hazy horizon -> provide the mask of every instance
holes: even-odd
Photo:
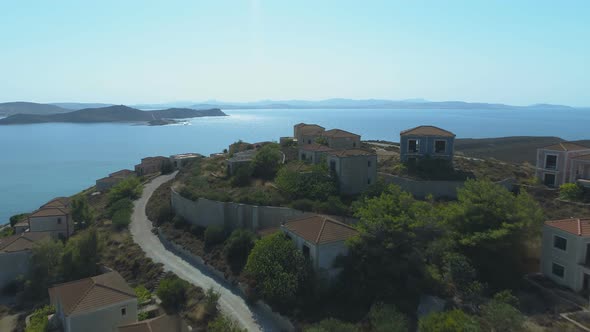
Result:
[[[19,100],[45,103],[74,102],[129,104],[167,103],[185,100],[257,101],[262,100],[320,100],[333,98],[398,100],[420,98],[432,101],[456,101],[498,103],[519,106],[535,104],[557,104],[578,107],[590,107],[590,63],[590,44],[584,42],[590,33],[590,2],[579,0],[560,2],[523,0],[517,3],[505,1],[486,3],[468,1],[430,2],[373,1],[366,3],[333,1],[284,3],[264,1],[230,1],[145,3],[141,1],[108,1],[96,3],[39,3],[33,6],[18,2],[0,4],[0,38],[3,42],[0,63],[4,79],[0,83],[0,100],[13,101]]]

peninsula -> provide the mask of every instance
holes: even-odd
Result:
[[[124,122],[129,123],[138,122],[156,124],[167,124],[173,122],[174,119],[183,119],[210,116],[228,116],[218,108],[204,109],[173,108],[149,111],[144,111],[126,106],[120,105],[107,107],[95,108],[88,108],[66,113],[50,114],[15,114],[0,120],[0,125],[23,124],[48,123],[101,123]]]

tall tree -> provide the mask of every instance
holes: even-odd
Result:
[[[73,220],[79,225],[83,224],[87,226],[92,223],[94,217],[85,195],[76,195],[72,201],[72,210],[71,212]]]

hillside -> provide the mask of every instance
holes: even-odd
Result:
[[[97,103],[84,103],[68,102],[64,102],[62,103],[51,103],[51,105],[53,105],[66,109],[70,111],[79,110],[89,108],[98,108],[105,107],[114,106],[113,104]]]
[[[455,151],[470,157],[481,158],[492,158],[503,161],[517,163],[527,162],[533,165],[536,163],[536,149],[565,141],[558,137],[542,137],[520,136],[514,137],[489,138],[481,139],[455,139]],[[590,141],[575,141],[583,145],[590,146]]]
[[[192,109],[174,108],[162,110],[148,111],[143,111],[122,105],[97,108],[91,108],[60,114],[41,115],[31,114],[16,114],[0,120],[0,125],[23,124],[46,123],[54,123],[58,122],[65,123],[89,123],[112,122],[146,122],[163,119],[179,119],[209,116],[225,116],[227,115],[218,109],[196,110]]]
[[[22,113],[37,115],[42,115],[71,112],[72,111],[55,105],[47,104],[43,104],[28,102],[8,102],[6,103],[0,103],[0,116],[10,116],[16,114],[24,114]]]

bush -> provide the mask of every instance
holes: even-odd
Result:
[[[357,332],[361,330],[353,324],[341,321],[337,319],[333,318],[329,318],[323,320],[320,322],[309,327],[304,330],[306,332]]]
[[[114,214],[112,218],[112,223],[114,227],[118,230],[121,230],[127,228],[131,221],[131,211],[125,210],[119,210],[114,213]]]
[[[470,332],[475,332],[480,331],[479,323],[471,316],[458,309],[449,311],[437,313],[432,313],[420,319],[418,330],[420,332],[455,332],[459,331]]]
[[[296,200],[292,201],[291,206],[294,209],[304,211],[313,211],[315,208],[315,202],[311,200],[307,199],[298,199],[300,200]]]
[[[128,198],[123,198],[111,204],[108,209],[108,217],[112,218],[117,211],[128,211],[130,212],[130,214],[133,209],[133,202]]]
[[[230,184],[234,187],[241,187],[248,186],[250,183],[252,176],[253,171],[252,170],[252,166],[250,165],[243,165],[239,167],[235,171],[230,181]]]
[[[339,197],[335,196],[330,196],[327,200],[316,205],[317,212],[322,213],[334,215],[345,215],[349,214],[349,210],[348,206],[343,203]]]
[[[396,308],[390,305],[376,304],[371,307],[369,314],[369,319],[371,324],[372,330],[370,331],[379,332],[406,332],[410,330],[407,318],[402,314],[396,310]]]
[[[264,146],[257,152],[252,161],[252,172],[253,176],[263,179],[269,180],[274,178],[280,166],[282,155],[278,144],[274,143],[272,144],[268,144]]]
[[[111,188],[108,194],[109,204],[111,204],[121,199],[126,198],[134,200],[140,197],[142,192],[142,185],[137,177],[130,177],[120,182]]]
[[[204,299],[204,307],[205,311],[207,314],[212,316],[216,314],[218,309],[218,301],[221,295],[212,288],[209,288],[205,294]]]
[[[136,295],[138,299],[138,303],[140,304],[142,303],[151,301],[151,293],[142,285],[140,285],[134,288],[134,290]]]
[[[583,188],[579,185],[574,183],[568,183],[561,185],[559,189],[559,196],[561,199],[573,201],[581,201],[584,195],[584,191]]]
[[[48,324],[49,324],[47,316],[51,314],[55,313],[55,308],[51,306],[45,306],[41,308],[36,310],[35,310],[30,319],[29,325],[26,327],[25,332],[43,332],[48,331]]]
[[[160,299],[165,310],[169,313],[176,313],[186,305],[187,298],[186,294],[188,287],[188,282],[185,281],[175,276],[171,277],[168,277],[161,280],[157,291],[157,295]]]
[[[247,230],[237,229],[232,232],[224,247],[224,256],[231,269],[234,274],[239,274],[247,262],[248,256],[254,245],[256,237],[255,234]]]
[[[212,226],[208,226],[205,231],[204,236],[205,247],[210,247],[214,245],[222,243],[226,238],[227,235],[225,230],[223,226],[219,226],[216,225]]]
[[[332,175],[325,164],[311,166],[311,171],[301,171],[299,167],[282,167],[277,174],[275,181],[278,188],[284,192],[290,195],[292,199],[307,199],[324,201],[330,196],[334,196],[338,194],[338,183],[336,178]]]
[[[229,318],[223,315],[218,315],[213,321],[209,322],[207,327],[207,331],[212,332],[247,332],[247,330],[240,328],[238,324]]]

